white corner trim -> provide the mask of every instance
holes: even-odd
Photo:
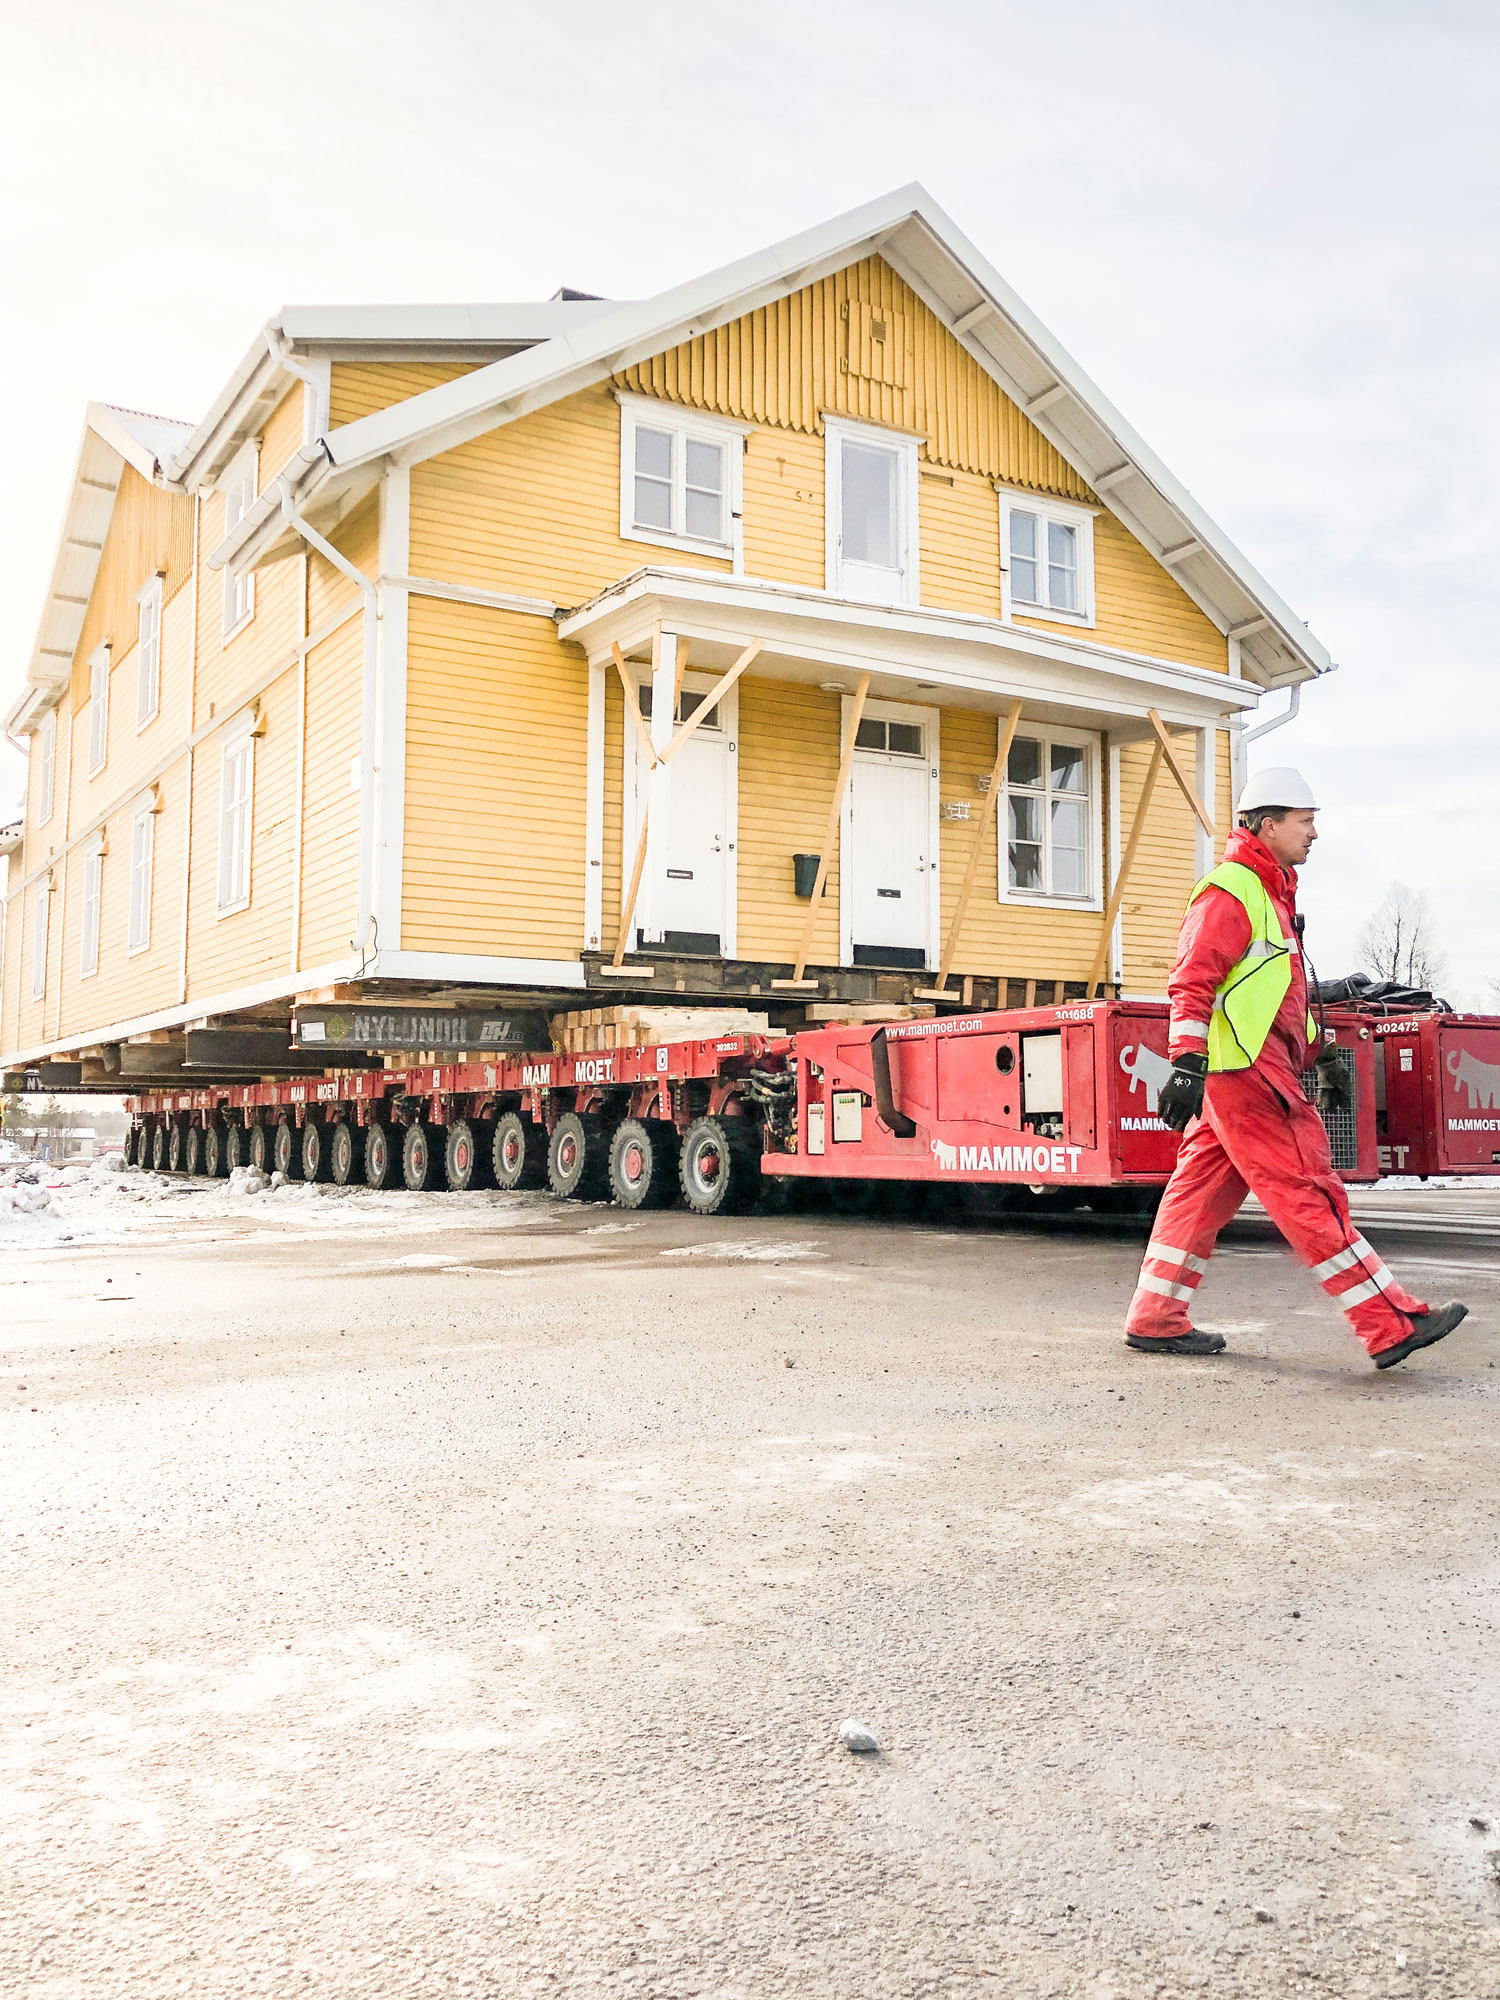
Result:
[[[607,666],[602,662],[591,662],[588,667],[585,832],[584,926],[583,949],[593,951],[602,949],[604,796]]]
[[[374,795],[374,860],[371,896],[377,936],[400,948],[403,897],[406,779],[407,693],[409,652],[409,593],[398,584],[386,582],[378,586]],[[380,487],[379,566],[382,577],[406,574],[410,558],[410,472],[406,466],[390,466],[383,474]]]
[[[475,983],[583,989],[587,982],[582,960],[524,958],[402,950],[380,950],[365,964],[360,975],[365,978],[414,978]],[[322,978],[303,973],[302,983],[322,983]]]

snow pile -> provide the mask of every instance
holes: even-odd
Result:
[[[234,1168],[228,1176],[227,1189],[230,1196],[250,1196],[262,1193],[271,1186],[271,1181],[263,1171],[251,1164]]]
[[[0,1167],[23,1163],[25,1156],[16,1144],[0,1135]]]

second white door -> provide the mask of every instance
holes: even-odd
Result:
[[[882,704],[872,714],[868,709],[857,737],[844,820],[842,859],[846,959],[851,963],[918,969],[931,963],[938,882],[935,821],[937,713]]]

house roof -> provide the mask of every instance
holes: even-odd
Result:
[[[880,254],[915,289],[965,347],[1220,628],[1240,641],[1243,672],[1262,687],[1293,683],[1329,669],[1328,652],[924,189],[914,184],[650,300],[595,307],[535,344],[334,431],[321,440],[328,466],[308,469],[305,492],[349,489],[354,473],[386,457],[414,462],[507,422],[791,292],[865,255]],[[243,547],[251,545],[258,524],[246,521]]]
[[[145,479],[155,481],[190,429],[186,423],[101,403],[89,404],[49,586],[22,693],[4,719],[7,732],[29,727],[67,685],[124,467],[129,464]]]

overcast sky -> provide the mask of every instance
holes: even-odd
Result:
[[[1496,257],[1500,10],[1488,0],[1090,4],[762,0],[737,6],[485,5],[462,0],[310,0],[278,17],[205,0],[9,3],[0,151],[0,324],[11,436],[0,493],[0,707],[19,690],[34,635],[86,402],[92,397],[195,420],[273,309],[286,302],[543,299],[559,285],[639,297],[726,262],[914,178],[927,186],[1323,641],[1342,671],[1304,693],[1302,719],[1261,746],[1260,762],[1298,761],[1319,790],[1323,838],[1304,881],[1312,948],[1326,976],[1350,967],[1353,931],[1395,878],[1430,894],[1456,997],[1477,1000],[1500,969],[1500,697],[1495,686],[1500,269]],[[20,761],[0,745],[0,811],[20,798]]]

